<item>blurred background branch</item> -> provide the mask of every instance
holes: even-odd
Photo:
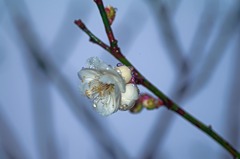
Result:
[[[29,17],[27,18],[22,14],[18,8],[12,9],[12,3],[11,5],[8,0],[9,9],[12,17],[12,21],[17,30],[18,35],[12,39],[18,39],[15,43],[20,44],[20,47],[25,48],[23,51],[24,56],[29,63],[36,63],[38,67],[38,71],[31,65],[31,73],[36,73],[45,74],[56,86],[62,95],[63,98],[65,98],[72,111],[79,121],[79,122],[84,124],[96,141],[100,146],[98,149],[101,149],[105,154],[111,158],[125,158],[127,154],[124,151],[117,142],[105,127],[106,123],[101,123],[101,119],[94,115],[89,107],[85,106],[83,102],[84,101],[76,89],[73,89],[70,83],[58,69],[54,61],[50,59],[51,53],[44,50],[42,45],[36,33],[31,25],[32,23]],[[37,101],[34,105],[36,112],[39,117],[35,116],[37,119],[38,125],[36,125],[38,131],[36,130],[39,142],[44,142],[44,141],[48,143],[49,148],[54,148],[54,143],[50,144],[52,139],[53,141],[54,135],[50,135],[53,133],[52,128],[50,116],[42,116],[42,113],[50,113],[50,103],[46,100],[50,97],[47,93],[48,81],[45,77],[41,77],[35,74],[34,77],[39,79],[33,79],[32,84],[36,87],[41,87],[40,89],[34,88],[36,89],[34,93],[38,93],[33,97]],[[59,151],[54,149],[47,157],[56,157],[62,154],[54,154]],[[49,150],[44,143],[40,143],[40,147],[44,148],[45,150]],[[21,3],[21,10],[23,7],[26,13],[27,9],[23,4],[25,3]],[[113,146],[109,143],[113,143],[114,141],[115,145]],[[50,123],[50,126],[45,125]],[[30,54],[32,58],[29,58]],[[34,61],[28,61],[32,59]],[[41,106],[42,103],[45,106]],[[42,132],[38,132],[40,130]]]
[[[221,53],[223,53],[234,32],[239,24],[239,7],[238,2],[235,2],[229,10],[229,12],[221,23],[217,36],[211,47],[207,57],[203,61],[204,63],[199,71],[196,72],[196,68],[201,60],[201,56],[204,56],[203,51],[205,51],[207,45],[207,41],[209,40],[217,19],[217,15],[218,11],[216,3],[219,2],[213,2],[206,1],[204,9],[201,16],[199,24],[197,29],[187,57],[192,67],[189,67],[189,71],[184,74],[181,72],[177,75],[176,81],[172,88],[172,97],[177,103],[181,103],[185,100],[191,97],[198,92],[204,87],[208,80],[211,76],[210,72],[213,72],[218,62],[220,57],[222,57]],[[158,117],[154,126],[153,127],[149,136],[146,140],[146,145],[148,146],[143,146],[142,151],[139,158],[149,159],[154,158],[159,158],[162,154],[159,148],[163,145],[164,141],[167,137],[167,133],[170,131],[170,127],[173,121],[174,115],[166,112]],[[192,74],[196,76],[193,80]],[[198,72],[203,72],[198,74],[200,75],[195,75]],[[167,40],[171,45],[171,40]],[[199,82],[201,79],[202,83],[200,85]],[[196,89],[192,90],[191,86],[192,88],[197,87]],[[153,139],[152,136],[156,136]],[[210,57],[215,57],[214,59]],[[157,136],[154,134],[158,134]]]
[[[55,125],[54,120],[51,95],[49,79],[48,78],[45,71],[47,71],[43,62],[40,61],[38,62],[33,59],[26,52],[22,52],[25,65],[26,69],[29,73],[29,82],[31,94],[33,114],[35,132],[36,136],[36,141],[38,144],[39,155],[41,158],[52,159],[52,158],[56,159],[60,159],[62,155],[61,154],[58,145],[59,145],[56,141]]]
[[[2,106],[0,103],[0,137],[1,135],[0,142],[0,157],[3,157],[3,159],[10,159],[14,158],[21,159],[30,159],[27,149],[26,150],[18,138],[21,136],[17,136],[14,129],[11,125],[4,113],[3,109],[1,108]]]
[[[226,135],[232,145],[238,148],[240,147],[240,135],[239,137],[240,131],[240,119],[239,115],[240,109],[240,100],[239,96],[240,92],[240,65],[239,61],[240,57],[240,29],[238,28],[237,40],[236,41],[235,48],[234,52],[232,56],[232,61],[231,76],[228,88],[228,96],[226,99],[225,109],[224,114],[225,112],[226,116],[224,123],[224,129],[226,133]],[[222,159],[226,159],[229,157],[226,155],[222,155]]]
[[[75,31],[71,29],[73,27],[72,23],[74,19],[78,18],[78,15],[81,15],[82,18],[88,20],[91,12],[92,7],[90,7],[90,3],[88,3],[81,1],[76,0],[72,0],[67,2],[67,5],[66,12],[63,17],[59,28],[57,31],[52,43],[48,46],[50,51],[54,54],[54,58],[59,59],[54,61],[59,62],[59,66],[63,65],[71,55],[79,42],[80,37]],[[79,6],[81,6],[81,9],[79,9]]]
[[[164,38],[163,42],[168,52],[168,54],[173,65],[175,65],[175,69],[181,73],[186,74],[184,73],[188,71],[188,61],[186,61],[184,54],[184,52],[178,37],[178,33],[171,17],[171,14],[166,4],[161,0],[160,1],[154,0],[147,1],[147,2],[150,6],[150,11],[151,9],[154,13],[155,17],[155,21],[157,24],[159,29],[160,37]],[[175,8],[177,7],[176,5]]]

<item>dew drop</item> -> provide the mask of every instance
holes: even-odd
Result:
[[[122,105],[118,108],[123,111],[129,110],[128,109],[128,105],[124,104],[125,105]]]
[[[123,64],[121,63],[119,63],[118,62],[117,67],[123,66]]]

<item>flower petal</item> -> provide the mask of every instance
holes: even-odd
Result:
[[[112,114],[118,110],[120,103],[120,93],[118,89],[118,93],[112,92],[111,94],[104,97],[98,100],[94,100],[93,103],[93,105],[95,109],[100,115],[104,116],[108,116]]]
[[[112,67],[108,65],[101,60],[97,57],[90,57],[87,61],[87,67],[93,69],[105,69],[110,68]]]
[[[122,93],[125,92],[125,82],[123,78],[113,69],[111,70],[101,70],[101,71],[103,75],[104,76],[101,76],[99,80],[104,83],[111,83],[117,85]]]
[[[121,103],[120,110],[126,110],[131,109],[134,105],[139,96],[139,91],[136,85],[134,84],[127,84],[126,87],[126,92],[121,94]]]
[[[88,82],[94,79],[100,78],[98,77],[102,74],[98,71],[93,69],[86,68],[84,68],[78,72],[78,76],[82,81],[83,82]]]

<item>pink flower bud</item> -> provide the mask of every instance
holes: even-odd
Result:
[[[105,9],[109,22],[110,26],[112,24],[115,18],[116,14],[116,8],[113,7],[109,5],[110,6],[105,7]]]
[[[143,94],[141,95],[140,95],[139,99],[141,102],[143,106],[144,107],[149,110],[155,109],[163,105],[162,99],[161,101],[159,98],[155,98],[148,94]]]

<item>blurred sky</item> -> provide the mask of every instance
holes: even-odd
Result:
[[[32,76],[25,54],[27,50],[23,47],[15,25],[11,19],[13,13],[18,13],[16,8],[20,8],[21,12],[26,16],[39,39],[43,50],[47,50],[43,56],[51,58],[59,71],[69,82],[72,88],[79,93],[79,99],[85,104],[78,107],[91,107],[91,103],[80,95],[78,90],[79,80],[76,73],[85,65],[86,59],[92,56],[98,56],[111,65],[115,65],[119,62],[98,46],[89,42],[89,37],[73,24],[74,19],[81,19],[92,32],[107,43],[107,39],[99,13],[93,1],[75,0],[69,0],[35,1],[25,0],[27,9],[23,7],[22,1],[10,0],[14,5],[6,4],[7,0],[0,0],[0,73],[0,114],[8,123],[31,159],[40,159],[41,155],[36,143],[36,126],[34,110],[34,91],[39,88],[32,86],[39,76]],[[147,1],[134,0],[130,1],[104,0],[105,5],[110,4],[117,8],[117,15],[112,27],[123,53],[136,67],[146,77],[155,85],[166,94],[170,96],[174,89],[175,83],[182,80],[177,78],[177,70],[170,59],[157,23],[156,17]],[[181,102],[186,110],[206,124],[211,126],[223,137],[230,140],[230,137],[226,134],[225,115],[228,106],[227,101],[232,75],[232,62],[236,53],[236,35],[233,35],[224,53],[221,57],[207,84],[193,96]],[[87,127],[79,121],[70,107],[69,101],[65,100],[64,95],[60,93],[58,86],[48,81],[46,87],[48,94],[46,95],[52,108],[51,113],[54,136],[61,156],[66,159],[93,158],[98,158],[101,153],[93,135]],[[107,129],[112,135],[115,141],[122,146],[131,158],[138,158],[141,153],[149,145],[146,141],[149,134],[156,123],[157,116],[174,113],[164,108],[152,111],[143,110],[140,114],[132,114],[128,112],[118,112],[107,118],[101,117],[92,110],[93,114]],[[176,114],[174,120],[159,151],[162,157],[168,159],[182,158],[186,159],[199,158],[218,158],[222,155],[227,155],[226,151],[205,134]],[[186,57],[199,23],[202,18],[201,15],[208,0],[195,1],[183,0],[177,4],[177,10],[172,11],[171,19],[176,29],[176,37]],[[217,24],[208,44],[204,49],[203,57],[207,57],[207,51],[210,47],[219,27],[225,16],[235,2],[234,0],[222,0],[214,3],[218,4]],[[177,1],[172,0],[168,2],[163,1],[171,6]],[[44,97],[38,105],[44,104]],[[147,90],[140,87],[141,93]],[[44,113],[39,115],[44,119]],[[236,148],[240,151],[240,144]]]

